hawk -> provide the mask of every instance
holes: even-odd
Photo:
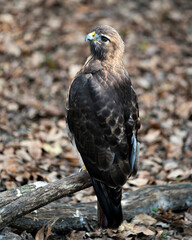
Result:
[[[82,68],[77,74],[70,87],[67,111],[67,122],[70,135],[78,150],[91,179],[98,201],[98,225],[104,228],[116,228],[121,224],[123,217],[121,205],[122,187],[130,175],[135,175],[137,171],[138,165],[139,144],[137,140],[137,132],[140,126],[139,113],[136,93],[133,88],[128,73],[124,67],[123,63],[124,45],[123,41],[117,31],[113,28],[109,26],[98,26],[87,35],[85,41],[89,40],[91,55]]]

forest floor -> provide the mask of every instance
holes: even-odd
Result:
[[[80,165],[67,137],[65,117],[65,106],[69,84],[89,55],[89,47],[84,42],[84,38],[95,26],[107,24],[118,30],[125,43],[126,51],[124,61],[139,99],[140,115],[142,124],[139,133],[139,138],[141,143],[140,158],[140,169],[136,178],[129,179],[123,189],[127,191],[132,191],[147,185],[159,185],[171,183],[191,182],[192,178],[192,2],[187,0],[173,0],[131,1],[121,0],[117,2],[113,0],[104,1],[98,0],[74,0],[70,1],[58,0],[36,0],[32,1],[18,0],[4,1],[0,0],[0,170],[1,174],[0,183],[0,192],[9,189],[39,180],[51,182],[68,176],[73,173],[78,172]],[[162,218],[160,222],[153,218],[145,225],[131,222],[132,230],[115,232],[109,231],[102,234],[96,231],[90,238],[95,239],[189,239],[192,234],[192,208],[183,212],[177,213],[161,211]],[[29,233],[22,234],[13,229],[9,229],[0,233],[1,239],[27,239],[45,239],[37,233],[33,236]],[[96,201],[93,190],[89,188],[73,195],[65,200],[74,202]],[[74,231],[65,238],[70,239],[79,239],[88,238],[85,231],[78,232]],[[173,224],[175,220],[179,221],[179,226]],[[147,218],[141,215],[138,219]]]

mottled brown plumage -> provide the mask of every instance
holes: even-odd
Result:
[[[128,74],[123,65],[124,43],[116,30],[108,26],[98,26],[85,39],[90,41],[91,55],[81,70],[76,76],[70,87],[67,116],[68,126],[72,137],[87,169],[92,180],[95,192],[98,198],[98,216],[99,224],[103,227],[118,227],[122,221],[121,198],[121,190],[122,186],[130,175],[137,173],[138,161],[138,154],[137,131],[140,126],[137,99]]]

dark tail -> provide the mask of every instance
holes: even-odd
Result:
[[[107,186],[105,184],[93,179],[92,180],[93,186],[98,199],[98,225],[104,228],[118,228],[122,222],[123,218],[121,204],[122,189],[118,188],[114,189]]]

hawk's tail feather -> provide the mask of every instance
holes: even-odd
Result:
[[[107,186],[103,183],[94,179],[92,179],[93,186],[98,199],[98,225],[104,228],[118,228],[122,222],[123,221],[123,217],[121,205],[122,188],[111,188]]]

